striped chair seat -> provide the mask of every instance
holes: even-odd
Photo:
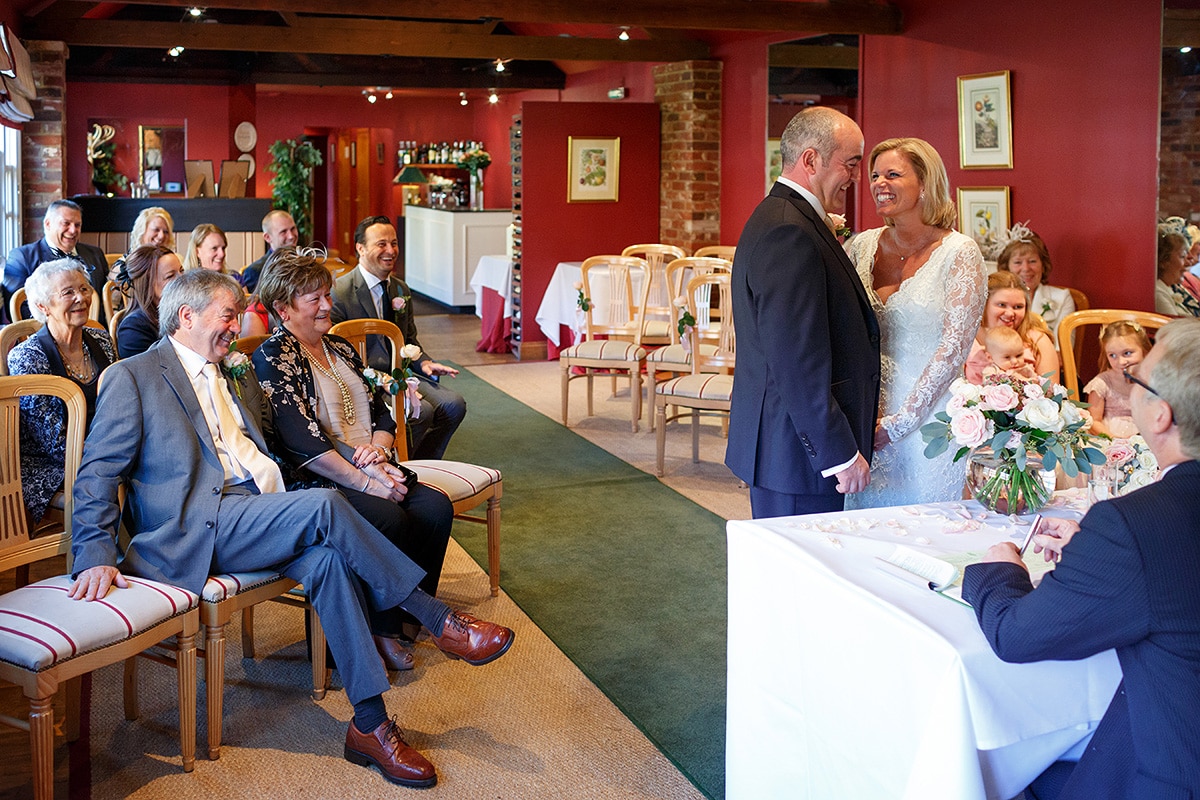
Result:
[[[671,337],[671,330],[674,323],[668,320],[650,319],[645,321],[644,325],[643,336],[644,339],[669,340]]]
[[[202,600],[207,603],[218,603],[245,592],[276,582],[283,578],[278,572],[268,570],[243,573],[233,573],[213,575],[209,576],[202,590]]]
[[[41,671],[71,659],[131,638],[167,620],[186,613],[197,607],[200,598],[184,589],[137,577],[125,576],[130,588],[112,590],[104,599],[91,602],[72,600],[67,596],[73,579],[65,575],[43,580],[3,594],[0,598],[0,660],[30,671]]]
[[[647,354],[646,349],[627,341],[608,339],[595,339],[582,342],[560,352],[560,358],[592,360],[627,361],[635,362],[645,358]]]
[[[656,386],[657,395],[672,397],[683,397],[716,402],[719,401],[730,402],[733,384],[733,376],[720,374],[691,374],[672,379]]]
[[[692,359],[690,352],[686,351],[682,344],[672,344],[648,352],[646,359],[648,368],[655,365],[658,370],[671,369],[667,365],[678,365],[690,372]],[[712,344],[701,344],[701,351],[708,355],[715,355],[718,346]]]
[[[499,591],[500,507],[503,488],[502,473],[496,469],[462,462],[439,460],[409,460],[402,463],[417,473],[420,482],[445,494],[452,503],[456,519],[486,524],[488,552],[488,568],[491,596],[497,596]],[[486,517],[481,518],[463,513],[487,501]]]

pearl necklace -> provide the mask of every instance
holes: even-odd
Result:
[[[345,421],[349,424],[355,424],[356,414],[352,397],[348,386],[336,371],[336,362],[323,337],[321,338],[321,345],[323,354],[329,365],[328,368],[310,353],[307,346],[302,346],[302,350],[311,363],[324,375],[335,382],[340,392]]]
[[[95,376],[95,366],[90,356],[86,346],[82,346],[82,353],[78,368],[70,361],[59,343],[55,339],[55,345],[68,376],[80,383],[87,384],[91,382]]]

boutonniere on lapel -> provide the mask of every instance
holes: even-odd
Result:
[[[1052,302],[1047,301],[1043,303],[1040,313],[1041,316],[1045,317],[1052,309]]]
[[[843,243],[853,235],[853,231],[846,223],[846,219],[844,215],[830,213],[828,216],[832,223],[832,231],[839,243]]]
[[[241,400],[241,394],[240,380],[252,367],[250,359],[243,353],[236,351],[236,342],[231,345],[229,353],[222,360],[222,367],[232,379],[235,391]]]
[[[407,306],[410,300],[410,296],[398,296],[393,298],[392,297],[391,305],[393,310],[397,312],[403,311]]]

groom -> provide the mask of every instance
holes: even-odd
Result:
[[[880,330],[861,281],[833,233],[833,224],[826,213],[843,209],[847,193],[856,180],[863,154],[863,134],[851,119],[832,109],[814,106],[798,113],[781,136],[782,175],[749,219],[738,242],[732,277],[733,312],[738,338],[738,364],[734,380],[726,464],[749,485],[753,517],[760,518],[842,510],[845,494],[860,491],[869,483],[869,461],[880,386]]]

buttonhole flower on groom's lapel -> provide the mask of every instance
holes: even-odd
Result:
[[[236,394],[241,399],[241,393],[240,380],[252,367],[250,359],[243,353],[236,350],[236,341],[231,345],[229,353],[222,359],[222,366],[232,380]]]
[[[406,296],[397,296],[392,299],[391,304],[394,311],[402,311],[407,306],[409,298]]]

